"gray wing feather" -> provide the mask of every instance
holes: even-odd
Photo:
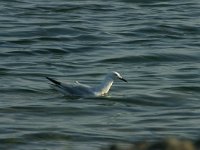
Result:
[[[93,95],[93,92],[91,87],[80,83],[76,81],[74,84],[69,84],[71,83],[65,84],[60,82],[48,77],[45,77],[52,82],[51,86],[65,95],[80,95],[78,96],[87,95]]]
[[[92,91],[90,87],[86,85],[78,83],[74,84],[61,84],[61,85],[60,87],[66,91],[71,95],[91,95],[92,93]]]

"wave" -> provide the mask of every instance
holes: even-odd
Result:
[[[147,55],[131,56],[116,57],[114,58],[108,58],[100,60],[100,62],[106,63],[110,62],[109,63],[121,62],[126,63],[140,63],[157,62],[186,62],[190,62],[195,61],[193,60],[199,61],[199,60],[198,56],[187,55],[183,54],[150,54],[152,55]]]

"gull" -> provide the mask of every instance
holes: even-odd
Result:
[[[82,97],[89,96],[101,96],[106,95],[109,91],[112,85],[115,80],[119,79],[125,82],[127,82],[118,72],[114,71],[109,73],[105,76],[105,77],[103,81],[98,85],[93,87],[88,85],[82,84],[77,81],[74,83],[62,83],[56,80],[49,77],[45,77],[50,81],[51,81],[51,86],[58,91],[65,95],[72,96],[84,96]]]

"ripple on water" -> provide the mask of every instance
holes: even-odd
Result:
[[[30,1],[20,0],[13,0],[9,2],[5,0],[0,1],[0,27],[1,31],[0,38],[0,116],[0,149],[22,150],[29,149],[77,149],[94,150],[109,142],[131,142],[146,139],[164,138],[166,136],[195,137],[199,136],[199,118],[200,114],[199,101],[199,53],[200,40],[199,15],[199,3],[195,0],[190,1],[130,0],[103,2],[99,0],[95,1],[88,0],[84,1],[69,1],[59,0],[55,1],[45,0]],[[118,71],[129,80],[127,84],[117,81],[113,86],[108,96],[93,98],[78,98],[64,97],[50,88],[44,76],[49,76],[65,82],[78,80],[82,83],[87,83],[91,85],[96,85],[101,81],[105,74],[112,70]]]
[[[116,62],[129,63],[140,63],[157,62],[168,62],[166,63],[175,62],[183,62],[181,61],[191,62],[195,60],[198,61],[198,57],[192,55],[178,54],[150,54],[152,55],[147,55],[131,56],[127,56],[115,58],[107,58],[100,61],[105,63],[109,62],[113,62],[112,63]]]

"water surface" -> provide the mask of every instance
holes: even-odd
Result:
[[[93,150],[114,142],[133,142],[146,139],[154,140],[171,136],[194,139],[199,138],[200,110],[200,92],[199,79],[200,53],[199,49],[200,43],[200,18],[200,2],[196,0],[187,1],[147,0],[140,1],[120,0],[104,1],[100,0],[92,1],[91,0],[70,2],[63,0],[52,1],[48,0],[36,0],[32,2],[27,0],[14,0],[10,1],[2,0],[0,4],[0,85],[0,145],[1,149],[25,150],[42,149],[55,150],[74,149]],[[128,80],[128,84],[120,81],[115,83],[108,96],[95,98],[75,98],[65,97],[50,88],[45,77],[49,76],[64,82],[77,80],[85,84],[96,85],[101,81],[106,73],[113,70],[118,71]]]

